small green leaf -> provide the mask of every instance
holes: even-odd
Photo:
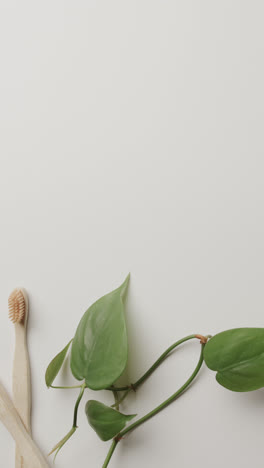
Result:
[[[135,415],[125,415],[95,400],[91,400],[86,403],[85,410],[88,421],[90,425],[95,431],[102,441],[106,441],[111,439],[116,436]]]
[[[209,340],[204,349],[204,359],[207,366],[212,370],[217,371],[216,379],[221,385],[230,390],[240,392],[252,391],[264,387],[264,328],[241,328],[239,329],[233,329],[219,333]]]
[[[128,350],[127,339],[127,334],[124,313],[124,296],[128,285],[129,275],[120,287],[99,299],[84,314],[79,324],[73,340],[71,355],[71,369],[73,374],[76,379],[81,380],[85,379],[86,385],[93,390],[98,390],[107,388],[113,384],[120,376],[126,367]]]
[[[59,371],[64,361],[68,350],[70,345],[73,340],[71,340],[61,352],[57,354],[53,360],[50,363],[47,368],[45,375],[45,379],[47,387],[51,386]]]

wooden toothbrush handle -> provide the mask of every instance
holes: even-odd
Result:
[[[29,434],[31,434],[31,383],[29,359],[26,336],[26,326],[20,322],[15,325],[16,340],[13,367],[13,401],[16,409]],[[16,459],[15,468],[28,468],[24,461],[22,456],[18,447],[16,447]]]
[[[25,467],[30,468],[49,468],[49,466],[36,444],[33,441],[29,433],[28,433],[13,404],[7,393],[0,382],[0,419],[10,433],[14,439],[17,445],[25,463]]]
[[[25,461],[23,456],[20,451],[18,446],[16,444],[15,455],[15,468],[27,468],[27,465],[25,465]]]

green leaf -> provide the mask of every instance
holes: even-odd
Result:
[[[57,354],[53,360],[50,363],[47,368],[45,375],[45,379],[47,387],[51,386],[59,371],[64,361],[68,350],[70,345],[73,340],[71,340],[61,352]]]
[[[85,410],[88,421],[90,425],[95,431],[102,441],[106,441],[111,439],[116,436],[135,415],[125,415],[95,400],[91,400],[86,403]]]
[[[204,349],[204,361],[211,370],[217,371],[216,380],[223,386],[230,390],[238,392],[243,392],[256,390],[264,386],[264,328],[241,328],[237,329],[232,329],[218,334],[209,340]]]
[[[128,350],[126,327],[124,313],[124,297],[129,281],[129,274],[125,281],[120,287],[99,299],[84,314],[79,324],[73,340],[71,355],[71,369],[73,374],[76,379],[81,380],[85,379],[86,385],[93,390],[105,389],[114,383],[120,376],[126,367]]]

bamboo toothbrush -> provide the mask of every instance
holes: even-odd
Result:
[[[13,367],[13,399],[14,405],[23,423],[29,434],[31,434],[31,384],[29,358],[27,344],[27,333],[28,311],[28,299],[25,290],[16,288],[11,294],[8,301],[9,309],[9,317],[14,324],[15,332],[15,349]],[[15,468],[29,468],[24,463],[23,457],[19,445],[16,448],[16,459]]]
[[[20,452],[23,459],[25,463],[23,466],[27,468],[49,468],[49,466],[36,444],[33,441],[30,435],[27,431],[19,416],[19,415],[12,402],[1,383],[0,384],[0,419],[3,423],[14,439]]]

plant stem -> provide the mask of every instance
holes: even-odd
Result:
[[[186,337],[179,340],[168,348],[157,360],[144,375],[133,384],[133,387],[136,388],[146,380],[154,371],[164,360],[171,351],[181,344],[189,340],[196,338],[196,335],[190,335]]]
[[[153,410],[148,413],[137,421],[126,428],[117,435],[113,441],[109,451],[106,459],[102,468],[106,468],[110,460],[118,442],[120,440],[129,432],[133,430],[151,418],[159,412],[165,408],[184,392],[187,388],[190,385],[197,375],[203,363],[203,350],[206,343],[201,343],[201,350],[199,360],[193,372],[186,382],[172,395],[162,403]]]
[[[74,411],[73,422],[73,427],[76,428],[77,428],[77,416],[79,405],[83,395],[84,391],[86,387],[86,385],[84,382],[81,387],[81,389],[75,405]]]
[[[50,385],[50,388],[57,389],[71,389],[78,388],[82,388],[82,385],[72,386],[56,386]]]
[[[106,468],[107,467],[112,456],[116,447],[118,442],[114,439],[112,442],[111,446],[108,453],[103,465],[102,468]]]
[[[125,391],[121,398],[116,401],[112,406],[111,404],[111,407],[119,409],[119,406],[124,400],[130,391],[131,389],[130,387],[129,389]]]
[[[73,420],[73,424],[71,429],[62,440],[56,444],[56,446],[50,451],[49,455],[53,453],[53,452],[57,452],[55,454],[54,461],[58,453],[68,440],[69,440],[76,430],[78,426],[77,425],[77,418],[78,408],[84,392],[86,386],[85,382],[81,385],[80,389],[81,388],[79,395],[75,404]]]
[[[126,428],[122,431],[120,433],[118,436],[119,439],[129,432],[145,422],[152,417],[169,405],[171,403],[179,396],[183,393],[192,382],[198,373],[202,365],[203,361],[203,352],[204,344],[202,344],[201,347],[201,351],[200,355],[199,360],[195,369],[187,381],[172,395],[162,403],[153,410],[148,413],[137,421]]]
[[[114,405],[111,406],[114,407],[119,411],[119,407],[120,401],[118,396],[118,392],[114,389],[113,391],[112,389],[115,401]]]
[[[142,377],[137,380],[134,384],[122,387],[114,387],[115,392],[116,391],[124,391],[128,390],[129,391],[134,390],[144,382],[156,369],[165,359],[170,352],[183,343],[189,340],[197,338],[197,334],[193,334],[185,337],[177,341],[164,351],[164,352],[155,362],[143,375]],[[106,390],[112,390],[113,392],[113,387],[110,387]]]

